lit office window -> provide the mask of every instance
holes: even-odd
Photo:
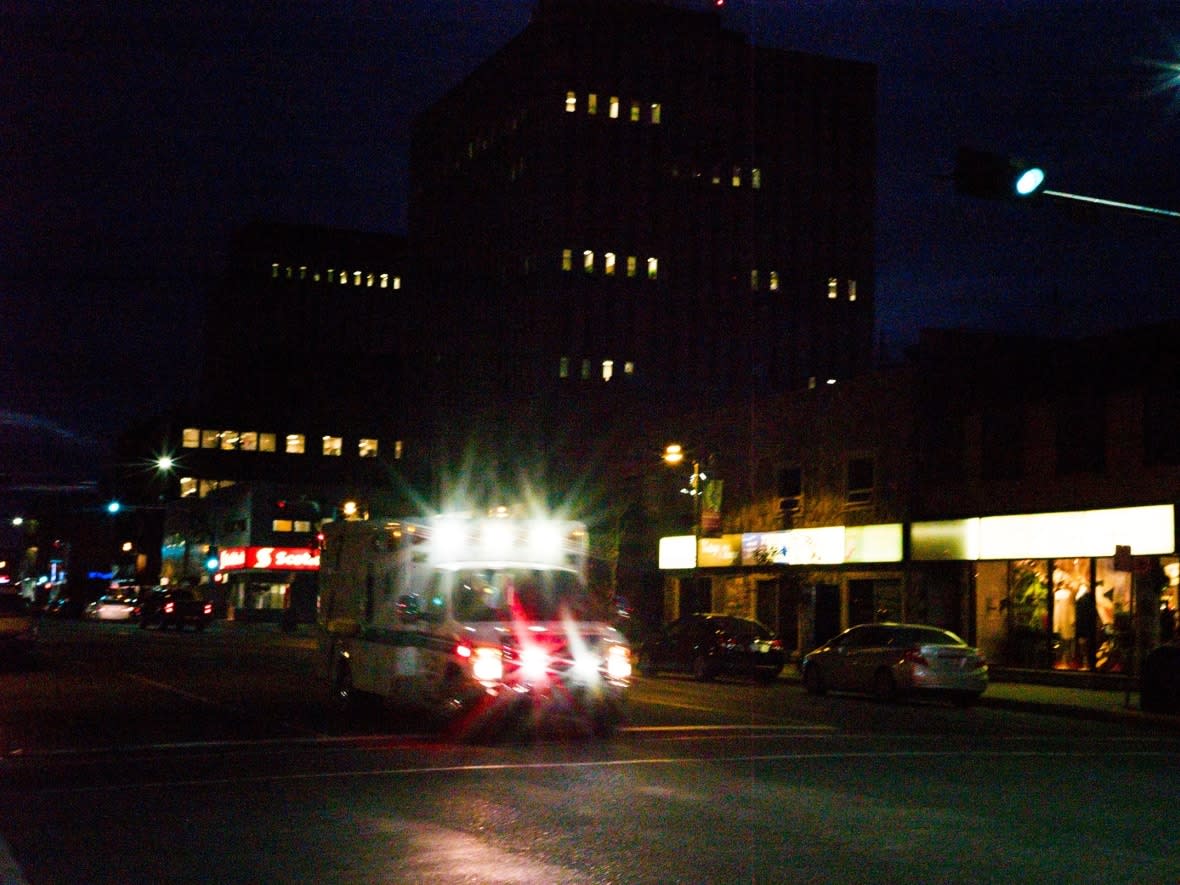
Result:
[[[243,432],[240,436],[240,449],[243,451],[257,451],[258,447],[258,432]]]
[[[584,380],[588,380],[591,376],[591,361],[588,359],[583,359],[581,366],[581,378]]]
[[[612,252],[607,252],[604,257],[605,261],[604,268],[605,275],[610,276],[615,275],[616,261],[616,254]]]
[[[276,279],[280,277],[280,265],[277,263],[272,263],[272,278]]]
[[[568,379],[570,372],[570,361],[568,356],[562,356],[559,361],[559,378],[564,379]]]
[[[293,531],[293,524],[292,520],[286,519],[274,519],[272,522],[272,532],[279,533],[288,533]]]
[[[576,93],[572,91],[568,91],[566,95],[565,104],[565,109],[567,113],[574,113],[576,110],[577,100]]]
[[[328,283],[335,283],[335,270],[330,268],[327,272],[326,277]]]
[[[562,264],[561,266],[563,271],[572,271],[572,249],[562,249]]]
[[[396,290],[400,290],[402,287],[402,280],[400,276],[395,276],[393,279],[393,288]]]
[[[307,277],[308,270],[307,266],[301,266],[299,270],[299,278],[304,281]]]
[[[619,100],[617,96],[611,96],[609,102],[609,117],[616,120],[619,116]]]
[[[628,376],[634,375],[635,369],[635,365],[633,361],[628,361],[624,363],[624,374]]]
[[[360,439],[358,442],[358,456],[361,458],[375,458],[378,454],[378,439]]]
[[[358,286],[358,287],[362,285],[362,271],[354,271],[353,277],[354,281],[354,285]]]
[[[847,281],[848,293],[848,300],[854,303],[857,299],[857,283],[855,279],[851,279]]]
[[[830,277],[828,280],[828,299],[836,299],[838,296],[838,280],[834,277]]]
[[[375,277],[374,273],[370,272],[366,274],[366,287],[373,287],[375,284]]]
[[[587,110],[588,114],[593,115],[597,113],[597,93],[589,93],[587,97]]]
[[[310,520],[294,520],[293,525],[293,530],[298,533],[310,533],[312,530],[312,525]]]
[[[380,288],[385,289],[389,287],[389,273],[382,273],[380,276]]]
[[[653,102],[650,106],[650,123],[659,125],[661,121],[661,103]]]
[[[602,377],[604,381],[609,381],[613,377],[614,369],[614,364],[613,360],[604,360],[602,363]]]
[[[326,435],[322,437],[322,455],[330,457],[338,457],[342,456],[343,442],[342,437]]]
[[[751,168],[751,187],[754,189],[760,189],[761,185],[761,170],[757,167]]]
[[[658,259],[654,257],[649,257],[647,260],[647,276],[649,280],[653,280],[657,279],[658,273]]]
[[[291,454],[301,454],[305,452],[305,438],[303,434],[287,434],[285,438],[285,452]]]
[[[633,279],[637,274],[637,260],[636,256],[627,256],[626,263],[626,276]]]
[[[182,448],[200,448],[200,443],[201,431],[197,428],[185,428],[182,432]]]
[[[181,477],[179,483],[180,498],[191,497],[198,494],[198,482],[196,478],[192,477]]]
[[[277,445],[277,434],[264,432],[259,434],[259,452],[275,452]]]
[[[227,451],[235,451],[239,449],[240,436],[237,431],[229,430],[221,432],[221,440],[220,449]]]
[[[402,459],[404,452],[404,441],[399,439],[394,442],[394,459],[398,460]]]
[[[639,122],[641,119],[641,104],[637,101],[632,101],[630,109],[630,122]]]
[[[741,170],[741,166],[734,166],[732,170],[731,179],[731,183],[733,187],[740,187],[742,182]]]
[[[220,447],[220,432],[216,430],[205,429],[201,431],[201,449],[216,449]]]
[[[594,254],[592,250],[584,250],[583,255],[583,269],[588,273],[593,273],[594,267]]]
[[[758,291],[760,285],[759,276],[759,272],[756,268],[750,271],[750,285],[751,291]]]
[[[780,287],[780,280],[778,272],[771,270],[769,276],[769,287],[770,291],[778,291]]]

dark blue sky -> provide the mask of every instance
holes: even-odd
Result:
[[[527,24],[533,0],[401,0],[245,3],[208,0],[145,4],[36,0],[4,3],[3,76],[0,82],[0,437],[25,424],[101,441],[136,416],[162,410],[187,396],[198,354],[202,291],[219,268],[230,233],[254,217],[393,232],[404,231],[410,120]],[[1180,316],[1175,271],[1180,224],[1106,213],[1082,219],[1053,205],[1011,207],[957,196],[946,179],[959,143],[999,149],[1041,161],[1054,189],[1180,210],[1180,92],[1168,86],[1166,64],[1180,61],[1180,10],[1175,3],[1116,0],[886,2],[882,0],[728,0],[726,22],[768,44],[875,62],[880,74],[877,315],[882,339],[896,352],[924,326],[972,326],[1070,335]]]

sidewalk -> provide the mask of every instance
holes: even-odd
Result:
[[[1180,715],[1145,713],[1139,707],[1139,693],[1135,690],[1104,688],[1089,688],[993,680],[979,701],[979,705],[1062,716],[1112,722],[1139,722],[1162,726],[1180,731]]]
[[[1139,692],[1134,688],[1128,693],[1125,682],[1120,678],[1097,680],[1099,687],[1092,687],[1089,680],[1070,679],[1052,671],[1037,674],[1034,670],[993,673],[987,689],[977,702],[981,706],[1100,721],[1148,723],[1180,731],[1180,715],[1145,713],[1139,707]],[[790,664],[781,677],[793,681],[800,681],[799,672]],[[1039,676],[1045,681],[1033,681]]]

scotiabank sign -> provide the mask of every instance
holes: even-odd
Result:
[[[232,547],[220,549],[219,570],[225,571],[251,569],[270,570],[318,570],[320,563],[319,550],[303,548],[259,547]]]

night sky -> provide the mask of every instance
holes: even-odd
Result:
[[[534,0],[398,0],[246,3],[209,0],[143,4],[37,0],[0,3],[0,226],[0,455],[31,434],[94,454],[130,422],[186,401],[198,366],[203,294],[221,268],[232,232],[253,218],[405,233],[410,120],[526,25]],[[1052,203],[1009,207],[956,195],[948,179],[957,145],[967,144],[1022,156],[1046,167],[1052,189],[1180,211],[1180,92],[1168,80],[1180,72],[1180,6],[1143,0],[904,2],[833,0],[728,0],[726,23],[766,44],[873,62],[880,66],[877,309],[880,340],[895,355],[924,327],[963,326],[1072,336],[1180,316],[1174,257],[1180,250],[1180,223],[1107,212],[1079,214]]]

